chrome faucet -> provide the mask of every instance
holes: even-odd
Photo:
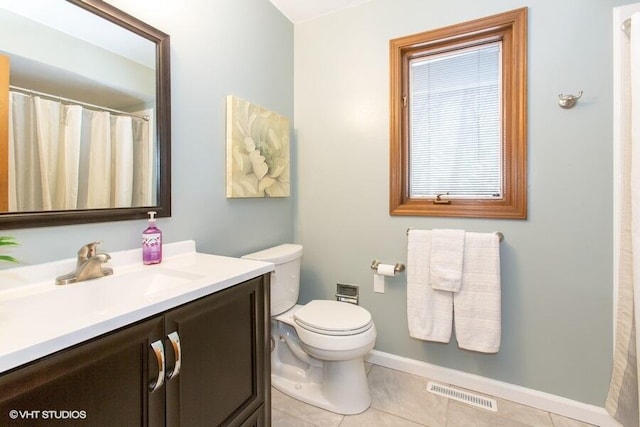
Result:
[[[64,285],[106,276],[113,274],[112,268],[102,267],[102,265],[112,259],[108,253],[96,253],[96,246],[102,242],[98,241],[83,245],[78,252],[76,268],[73,272],[57,277],[55,281],[56,285]]]

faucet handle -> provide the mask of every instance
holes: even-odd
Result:
[[[101,243],[103,242],[101,241],[98,241],[94,242],[88,243],[81,247],[79,251],[78,252],[78,259],[86,260],[96,254],[96,246]]]

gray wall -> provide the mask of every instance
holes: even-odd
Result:
[[[606,396],[611,364],[612,340],[612,8],[629,1],[601,0],[524,0],[476,1],[374,0],[363,5],[295,26],[295,110],[298,151],[298,191],[296,240],[304,246],[301,299],[332,298],[338,281],[360,285],[361,304],[372,312],[378,331],[378,350],[467,372],[601,406]],[[528,220],[504,220],[414,217],[392,217],[388,215],[389,179],[388,59],[390,39],[523,7],[529,6],[528,191],[529,211]],[[454,337],[449,344],[429,343],[409,338],[406,323],[406,274],[387,280],[387,293],[374,294],[370,264],[375,258],[386,263],[406,262],[406,228],[459,228],[474,231],[503,231],[505,239],[501,247],[502,285],[502,348],[496,356],[459,350]],[[557,103],[559,93],[576,93],[583,89],[584,96],[573,110],[562,110]]]
[[[173,214],[171,218],[157,220],[166,243],[195,238],[200,251],[225,255],[239,255],[293,239],[293,197],[277,199],[225,199],[225,96],[233,94],[275,111],[293,120],[293,25],[267,0],[245,0],[211,1],[207,0],[135,2],[124,0],[111,0],[110,3],[171,35]],[[16,236],[22,246],[9,252],[26,265],[72,257],[83,243],[103,239],[102,250],[113,251],[140,247],[141,233],[146,226],[145,220],[18,230],[1,230],[0,235]]]

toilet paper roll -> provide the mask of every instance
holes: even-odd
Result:
[[[376,271],[376,274],[383,276],[392,277],[394,277],[396,273],[395,272],[395,267],[394,265],[386,264],[379,264]]]

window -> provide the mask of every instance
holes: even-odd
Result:
[[[390,214],[395,215],[414,215],[504,218],[526,218],[526,32],[527,8],[440,29],[392,40],[390,44],[391,108],[391,129]]]

